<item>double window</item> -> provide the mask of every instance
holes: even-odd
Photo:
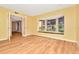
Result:
[[[39,21],[39,29],[37,29],[41,32],[53,33],[64,34],[64,16],[63,16],[61,17],[60,17],[53,19],[40,20]]]

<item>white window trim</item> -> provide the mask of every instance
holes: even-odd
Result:
[[[51,18],[50,16],[49,19],[56,19],[56,31],[47,31],[47,20],[45,20],[45,32],[51,32],[51,33],[64,33],[64,32],[59,32],[59,30],[58,30],[58,18],[63,17],[64,15],[61,15],[61,16],[56,16],[57,17]],[[38,31],[39,31],[39,26],[38,26]],[[46,18],[43,18],[43,19],[46,19]],[[41,20],[42,18],[40,20]],[[48,19],[48,18],[47,18]],[[38,22],[39,23],[39,22]]]

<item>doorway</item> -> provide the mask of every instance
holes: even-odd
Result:
[[[12,35],[17,34],[18,34],[22,36],[22,21],[12,21]]]
[[[9,14],[9,41],[13,36],[14,34],[19,34],[20,36],[24,36],[25,32],[24,28],[26,27],[23,25],[25,25],[24,21],[25,19],[21,16],[19,16],[15,14]],[[15,36],[16,36],[17,35],[15,35]]]

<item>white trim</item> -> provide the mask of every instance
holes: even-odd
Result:
[[[52,37],[45,36],[39,35],[36,36],[48,37],[46,38],[51,38],[59,40],[64,40],[65,41],[77,43],[78,42],[74,40],[70,40],[62,38]]]
[[[22,36],[25,36],[25,20],[23,16],[21,20],[22,21],[21,26],[22,24]]]
[[[10,38],[12,35],[12,25],[11,27],[12,23],[11,25],[12,22],[10,18],[10,17],[12,14],[16,16],[16,14],[12,13],[9,13],[9,19],[8,24],[9,22],[8,27],[8,35],[9,37],[8,37],[10,41]],[[25,33],[25,17],[17,15],[19,17],[23,18],[21,19],[22,23],[21,26],[22,24],[22,30],[21,33],[22,31],[22,36],[25,36],[23,37],[27,36]]]
[[[8,22],[8,37],[10,41],[10,37],[12,36],[11,30],[12,32],[11,25],[10,15],[10,11],[8,17],[9,17]]]
[[[78,42],[74,40],[62,39],[58,39],[60,40],[64,40],[65,41],[77,43]]]
[[[78,42],[74,40],[62,39],[63,38],[59,39],[61,38],[52,37],[53,38],[59,40],[64,40],[65,41],[77,43],[79,46],[79,43]],[[0,39],[0,41],[6,40],[10,40],[7,38],[2,38],[4,39]],[[38,36],[45,37],[50,38],[52,38],[50,37],[39,35],[35,35]],[[26,34],[28,35],[23,35],[23,37],[25,37],[33,34]]]
[[[45,31],[43,32],[51,32],[52,31],[50,31],[47,31],[47,20],[48,20],[55,19],[56,23],[55,25],[56,29],[56,31],[53,31],[52,32],[56,33],[65,33],[63,32],[59,32],[58,29],[58,18],[65,16],[63,15],[57,15],[59,16],[49,17],[45,19],[41,19],[39,17],[38,23],[39,25],[39,21],[42,20],[46,21],[45,22]],[[39,31],[39,26],[38,24],[38,28],[37,26],[38,30],[36,31]],[[51,19],[49,19],[49,18],[50,18]],[[41,25],[41,24],[40,23],[40,25]]]
[[[56,32],[58,33],[58,18],[56,18],[56,31],[53,32]]]
[[[0,39],[0,41],[9,40],[8,38],[9,37]]]

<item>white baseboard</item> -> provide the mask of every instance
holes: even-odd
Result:
[[[8,38],[3,38],[1,39],[0,40],[0,41],[9,40]]]
[[[68,41],[69,42],[73,42],[79,44],[77,41],[73,40],[64,39],[62,38],[50,37],[39,35],[36,36],[48,37],[46,38],[52,38],[60,40]],[[7,40],[9,39],[7,38],[2,38],[4,39],[0,39],[0,41]],[[25,37],[33,34],[27,34],[22,36]]]
[[[36,36],[40,36],[49,38],[53,38],[59,40],[64,40],[65,41],[77,43],[78,42],[74,40],[70,40],[62,38],[52,37],[46,36],[38,35]]]
[[[62,39],[58,39],[60,40],[64,40],[65,41],[77,43],[78,42],[74,40]]]

